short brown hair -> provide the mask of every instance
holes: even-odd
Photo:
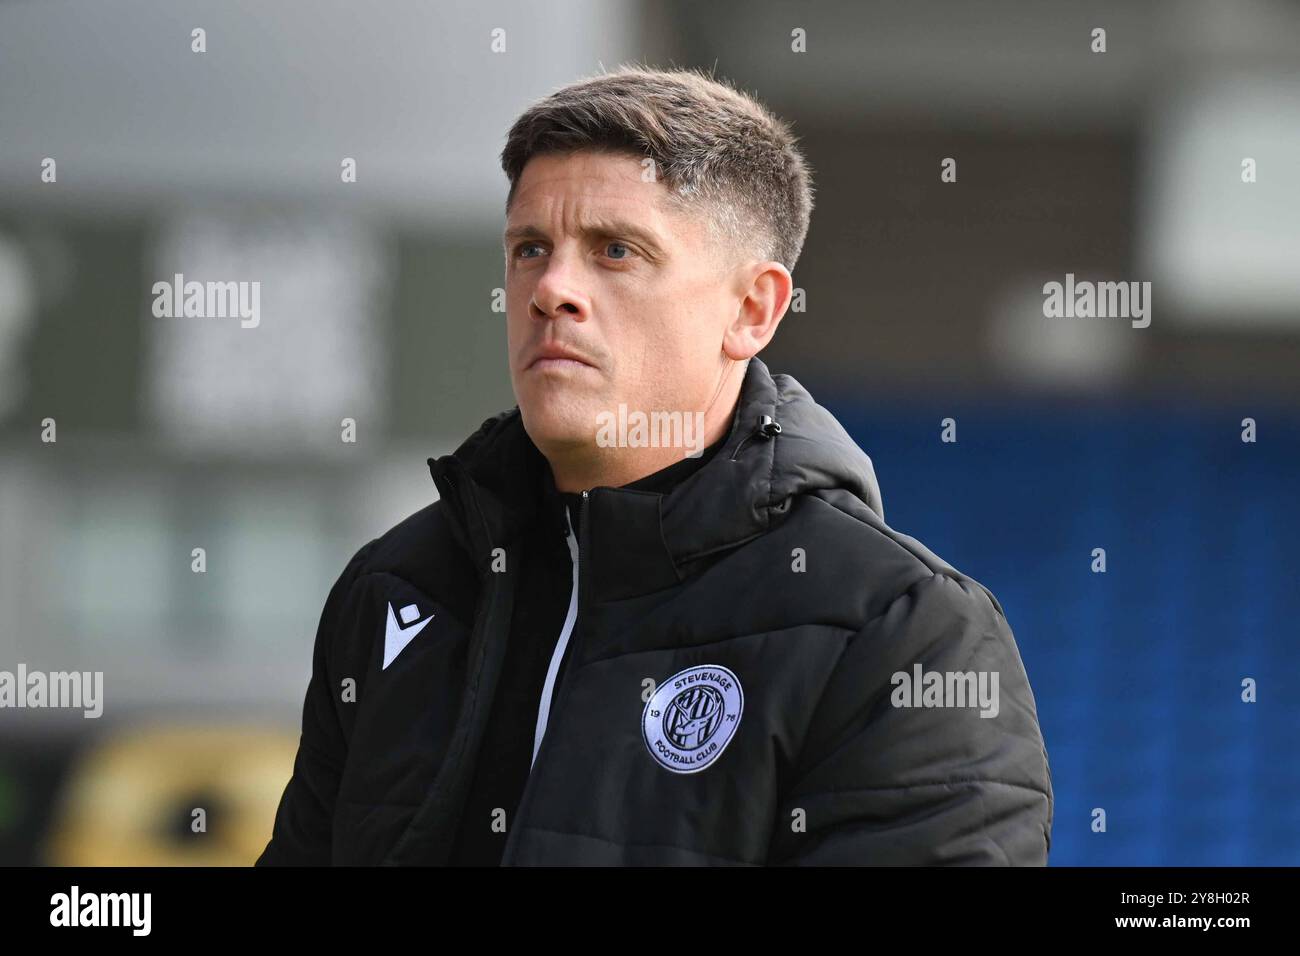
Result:
[[[653,159],[674,203],[679,207],[700,205],[713,229],[737,247],[780,262],[792,271],[804,244],[813,204],[811,172],[788,125],[752,97],[698,70],[657,70],[631,65],[568,85],[530,106],[511,127],[500,163],[511,184],[505,208],[509,210],[521,174],[530,158],[543,153],[566,153],[586,149],[620,152]]]

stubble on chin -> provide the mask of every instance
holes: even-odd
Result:
[[[597,428],[596,413],[584,402],[567,401],[561,396],[535,396],[527,407],[521,405],[525,427],[533,441],[538,447],[549,454],[567,454],[578,453],[594,448]]]

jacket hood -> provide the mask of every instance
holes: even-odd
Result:
[[[872,463],[829,411],[817,403],[791,375],[772,375],[760,358],[749,361],[729,433],[711,459],[667,494],[603,487],[590,490],[584,543],[599,591],[608,598],[644,593],[680,582],[689,563],[739,545],[766,532],[786,512],[795,496],[837,489],[852,494],[883,520],[881,496]],[[429,460],[431,473],[448,505],[453,528],[482,571],[490,564],[493,547],[507,547],[536,515],[547,462],[526,433],[517,407],[490,418],[452,454]]]

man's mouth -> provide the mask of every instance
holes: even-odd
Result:
[[[593,367],[577,360],[563,358],[541,358],[532,363],[529,368],[536,371],[591,368]]]
[[[550,343],[539,349],[530,363],[526,366],[526,370],[535,370],[540,371],[592,368],[596,367],[577,351],[555,343]]]

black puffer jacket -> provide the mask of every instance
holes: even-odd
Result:
[[[553,696],[544,738],[508,836],[502,864],[1044,864],[1054,810],[1050,774],[1033,698],[1011,630],[996,599],[983,587],[885,523],[871,461],[798,383],[753,359],[747,371],[731,433],[716,456],[668,495],[598,487],[586,494],[578,544],[578,606],[563,677]],[[297,762],[275,819],[274,835],[257,864],[440,864],[450,853],[508,635],[519,530],[527,526],[544,460],[528,438],[516,409],[489,420],[453,454],[429,463],[442,498],[360,549],[336,583],[321,616]]]

